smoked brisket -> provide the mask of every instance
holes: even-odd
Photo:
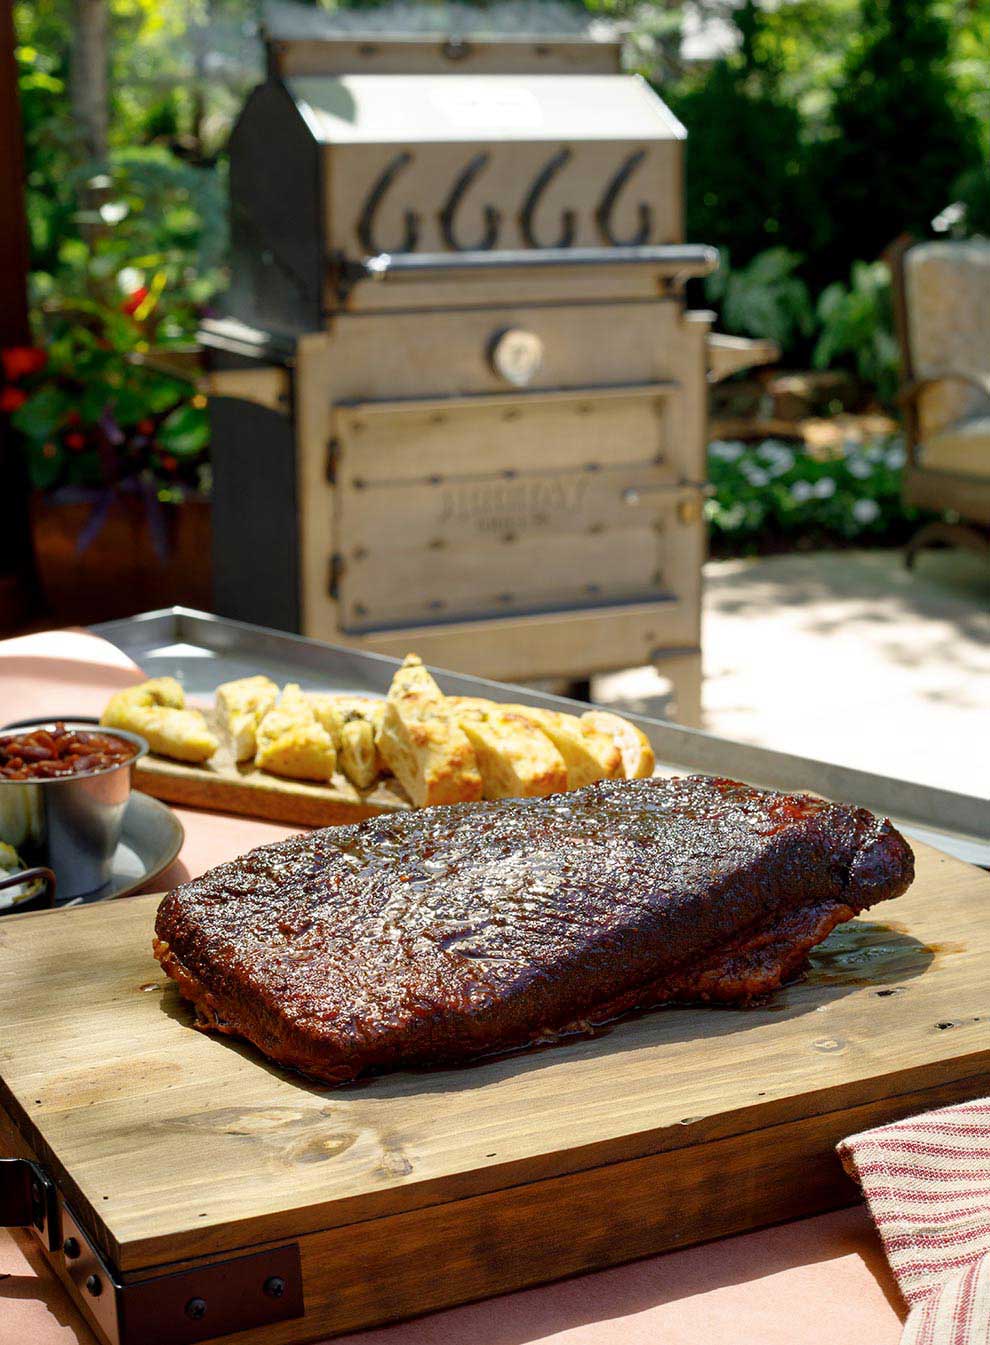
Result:
[[[458,1062],[558,1035],[577,1024],[604,1021],[624,1011],[683,999],[744,1004],[779,987],[804,967],[808,951],[835,926],[875,903],[904,893],[913,878],[913,853],[892,825],[868,812],[806,796],[764,792],[726,779],[614,780],[548,798],[469,803],[380,816],[357,826],[330,828],[262,847],[168,893],[157,912],[155,955],[196,1009],[200,1026],[246,1038],[272,1059],[329,1082],[345,1081],[366,1070]]]

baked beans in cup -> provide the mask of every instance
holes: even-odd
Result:
[[[14,847],[26,865],[47,867],[55,872],[59,901],[96,892],[109,881],[130,795],[134,763],[148,751],[147,743],[138,735],[119,729],[105,730],[90,723],[64,720],[30,723],[0,734],[0,840]]]
[[[92,773],[110,769],[136,757],[139,747],[115,734],[100,731],[69,728],[58,720],[51,728],[44,727],[9,735],[0,735],[0,778],[11,780],[46,779]]]

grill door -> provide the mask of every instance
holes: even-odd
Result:
[[[631,387],[338,405],[334,411],[335,534],[334,581],[341,630],[351,633],[663,599],[688,591],[700,560],[701,534],[697,483],[684,481],[669,453],[669,425],[676,384],[660,383]]]

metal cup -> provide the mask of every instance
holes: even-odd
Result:
[[[134,763],[148,752],[147,741],[133,733],[115,728],[100,731],[129,742],[138,749],[132,759],[93,773],[22,781],[0,779],[0,840],[12,845],[27,865],[48,867],[55,872],[60,899],[86,895],[103,886],[111,877],[113,859],[121,836],[125,810],[131,792]],[[55,721],[42,721],[18,726],[17,734],[55,728]],[[69,730],[94,731],[93,723],[60,720]]]

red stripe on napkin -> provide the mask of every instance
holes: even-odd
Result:
[[[958,1105],[847,1138],[837,1148],[845,1167],[861,1185],[896,1280],[910,1310],[901,1345],[990,1345],[990,1099]]]

